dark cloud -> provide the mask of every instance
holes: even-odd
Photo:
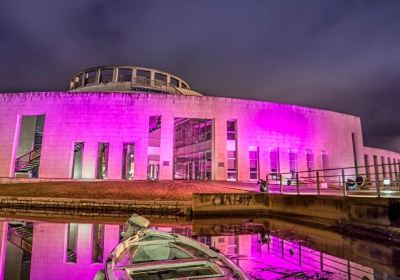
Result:
[[[400,151],[400,110],[398,110],[400,85],[400,30],[400,1],[353,1],[349,0],[279,1],[164,1],[137,1],[125,0],[115,1],[79,0],[57,1],[46,0],[30,1],[17,0],[0,2],[0,91],[45,90],[65,90],[72,73],[90,66],[113,64],[129,64],[153,67],[174,73],[189,81],[194,88],[209,95],[267,100],[323,108],[361,116],[365,134],[366,145],[383,147]]]

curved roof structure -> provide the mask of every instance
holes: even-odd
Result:
[[[154,69],[134,66],[99,66],[97,67],[87,68],[73,75],[70,81],[69,90],[73,92],[91,91],[102,92],[112,92],[116,91],[121,92],[139,92],[160,93],[178,95],[188,95],[201,96],[203,95],[192,90],[187,82],[180,78],[172,74]]]

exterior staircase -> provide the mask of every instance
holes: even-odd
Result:
[[[84,142],[76,142],[74,146],[74,152],[79,152],[84,146]]]
[[[36,168],[39,167],[40,161],[41,150],[41,146],[38,147],[23,155],[17,158],[15,164],[15,172],[25,173],[30,172]]]
[[[10,242],[22,250],[21,268],[21,275],[20,279],[29,279],[30,273],[31,261],[32,251],[33,229],[33,223],[19,224],[9,223],[8,228],[8,233],[7,238],[9,242]]]

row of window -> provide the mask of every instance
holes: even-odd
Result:
[[[148,81],[151,80],[151,71],[143,69],[137,69],[135,75],[133,68],[128,68],[120,67],[118,68],[106,68],[96,69],[90,70],[82,74],[78,75],[74,77],[71,83],[71,89],[75,89],[84,86],[92,85],[97,84],[97,82],[105,84],[106,83],[113,82],[114,76],[114,71],[118,71],[115,73],[117,82],[131,82],[134,78],[137,83]],[[188,89],[187,84],[175,78],[159,72],[154,72],[154,80],[169,84],[174,87]]]
[[[364,156],[365,174],[367,178],[371,178],[371,172],[373,172],[373,174],[378,180],[381,174],[383,180],[383,178],[394,178],[399,172],[400,174],[400,159],[398,159],[382,156],[378,157],[377,155],[373,155],[373,165],[372,165],[375,169],[371,170],[371,164],[370,159],[368,154],[364,154]]]

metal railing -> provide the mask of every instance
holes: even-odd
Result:
[[[26,168],[36,160],[38,160],[40,157],[41,151],[41,147],[38,147],[23,155],[17,158],[15,164],[15,170],[16,172],[20,170],[22,170]]]
[[[259,181],[260,187],[260,191],[269,193],[294,194],[340,195],[347,196],[361,195],[366,196],[400,196],[400,168],[398,163],[350,167],[314,170],[280,173],[271,173],[266,176],[264,180]]]
[[[155,89],[172,94],[177,95],[183,95],[181,91],[179,91],[176,87],[169,83],[165,81],[158,80],[154,80],[143,77],[133,77],[131,84],[132,89],[140,87],[151,89]]]
[[[275,236],[268,236],[264,243],[267,247],[267,251],[279,258],[281,258],[294,265],[301,267],[306,271],[308,270],[316,272],[320,271],[329,274],[333,274],[339,276],[338,279],[362,279],[366,279],[362,277],[366,277],[369,279],[382,279],[384,278],[374,276],[373,269],[329,254],[309,248],[298,243],[291,241],[285,240]]]

